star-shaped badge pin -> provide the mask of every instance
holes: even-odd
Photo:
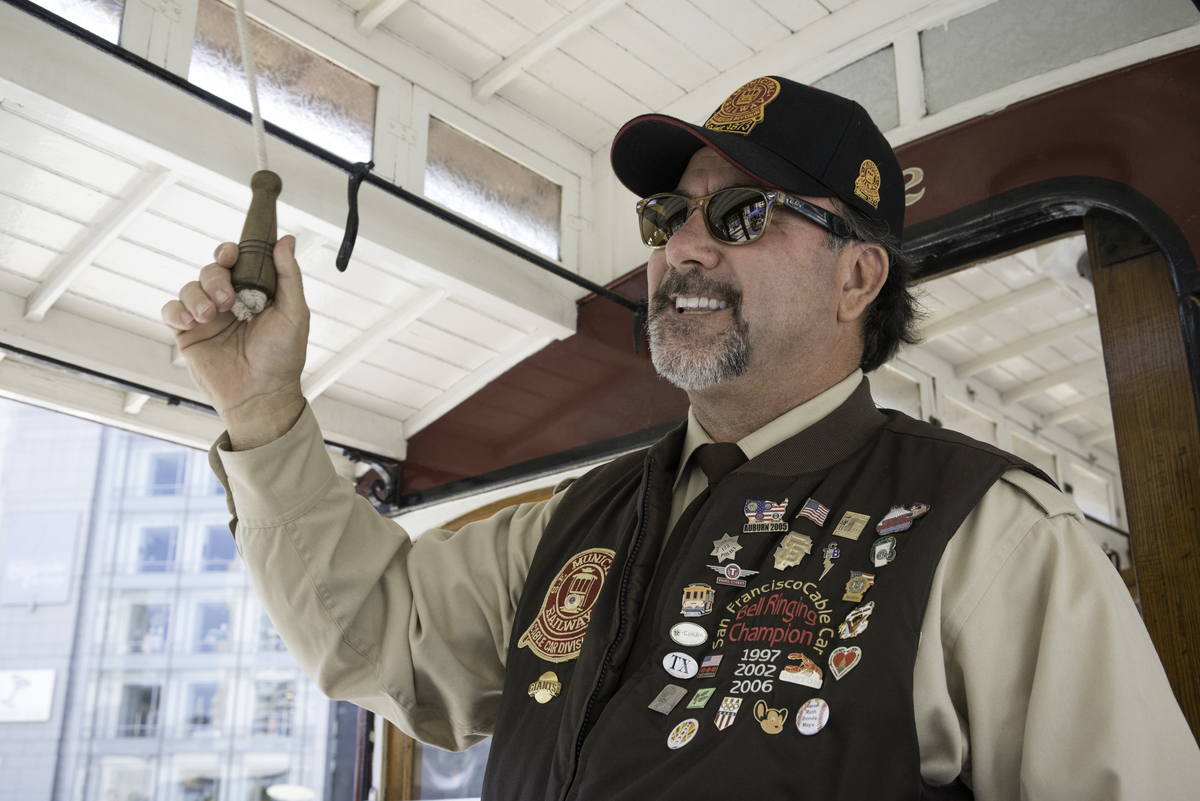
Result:
[[[718,540],[714,540],[714,549],[711,554],[717,557],[719,562],[729,559],[734,559],[737,551],[743,547],[738,544],[738,536],[731,537],[725,533],[722,538]]]

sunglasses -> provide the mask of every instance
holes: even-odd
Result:
[[[827,210],[789,194],[777,191],[743,187],[724,189],[703,197],[694,197],[673,193],[656,194],[639,201],[637,208],[642,242],[653,249],[663,248],[672,235],[684,225],[694,208],[700,208],[709,234],[720,242],[737,245],[750,243],[758,239],[768,227],[776,204],[781,204],[841,238],[854,238],[848,225],[841,217]]]

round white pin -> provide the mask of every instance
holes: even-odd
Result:
[[[686,646],[696,646],[705,643],[708,639],[707,631],[703,627],[693,623],[685,623],[676,624],[670,631],[670,636],[672,640],[678,644]]]
[[[699,725],[698,720],[694,718],[690,718],[683,721],[673,728],[668,737],[667,744],[670,749],[675,750],[681,748],[690,742],[694,737],[698,731]]]
[[[818,698],[813,698],[800,707],[795,719],[797,727],[801,734],[812,736],[822,730],[828,722],[829,716],[829,707],[826,702]]]
[[[698,673],[699,667],[695,659],[688,655],[681,652],[673,652],[666,655],[663,659],[663,668],[671,675],[677,678],[686,679],[692,678]]]

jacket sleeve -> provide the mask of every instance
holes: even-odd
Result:
[[[528,568],[548,518],[562,496],[510,508],[454,533],[435,529],[414,540],[355,493],[351,483],[335,473],[311,409],[307,408],[291,431],[279,440],[249,451],[232,452],[226,435],[211,448],[210,463],[226,489],[237,546],[256,592],[299,666],[331,698],[348,700],[379,713],[417,739],[450,750],[460,750],[488,736],[494,725],[513,620]]]
[[[1179,708],[1152,643],[1122,580],[1083,526],[1079,509],[1054,488],[1022,471],[1009,471],[985,496],[952,539],[934,576],[915,672],[915,705],[921,741],[923,775],[942,785],[961,772],[979,801],[1102,801],[1194,798],[1200,783],[1200,750]]]

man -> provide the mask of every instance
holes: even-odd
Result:
[[[861,106],[781,78],[759,78],[738,89],[701,127],[653,114],[630,122],[615,138],[612,163],[619,178],[639,196],[639,224],[649,247],[652,355],[659,372],[689,393],[688,423],[649,450],[596,469],[548,501],[511,508],[453,534],[432,530],[413,543],[336,477],[299,388],[308,320],[289,237],[275,249],[280,282],[275,304],[248,325],[231,319],[230,244],[164,309],[194,376],[229,427],[210,455],[235,511],[237,543],[260,597],[299,663],[327,693],[374,709],[427,743],[460,749],[495,731],[484,794],[490,798],[972,798],[1185,798],[1200,782],[1200,755],[1124,586],[1081,526],[1079,512],[1036,470],[993,448],[874,407],[862,373],[883,363],[911,334],[913,311],[896,242],[903,223],[903,181],[894,155]]]

